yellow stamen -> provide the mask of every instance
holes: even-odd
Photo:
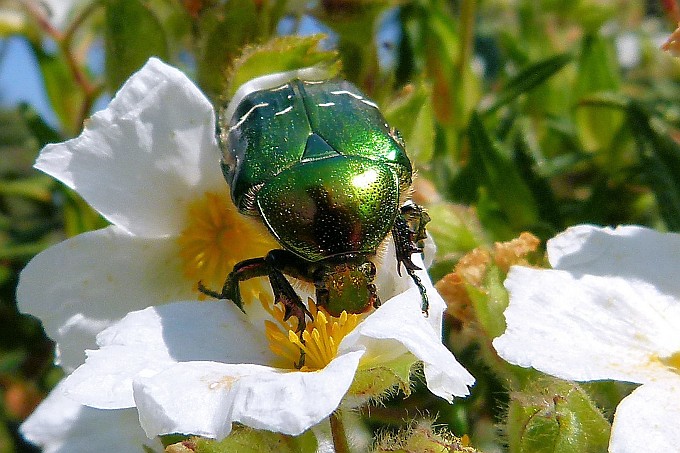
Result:
[[[267,232],[265,227],[254,220],[240,214],[226,196],[206,192],[204,197],[193,202],[189,207],[187,218],[187,225],[178,238],[185,276],[197,286],[198,281],[202,281],[205,286],[220,291],[226,278],[235,264],[243,260],[266,255],[269,250],[280,247]],[[244,303],[252,298],[246,295],[255,291],[255,287],[249,288],[247,282],[241,285]]]
[[[672,368],[674,369],[676,373],[680,373],[680,352],[677,352],[666,358],[661,359],[661,362],[668,367]]]
[[[304,353],[304,365],[300,371],[313,371],[323,368],[335,358],[341,340],[358,325],[361,316],[357,314],[347,314],[344,310],[339,317],[334,317],[327,313],[322,307],[318,307],[310,298],[308,302],[309,311],[313,316],[313,320],[307,323],[304,332],[297,333],[297,320],[294,316],[284,322],[284,311],[282,307],[273,305],[270,297],[261,294],[260,299],[264,308],[272,317],[275,321],[265,321],[265,330],[272,352],[283,359],[285,366],[292,368],[300,361],[301,353]]]

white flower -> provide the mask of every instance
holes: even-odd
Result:
[[[505,283],[510,293],[510,303],[505,313],[508,330],[492,342],[500,356],[511,363],[536,369],[561,378],[580,381],[611,379],[642,384],[619,404],[615,415],[609,448],[611,452],[676,451],[680,442],[680,333],[680,278],[680,235],[660,233],[637,226],[619,227],[615,230],[584,225],[571,228],[548,242],[548,256],[553,269],[512,268]]]
[[[221,438],[229,434],[233,422],[239,422],[250,427],[297,435],[322,421],[336,409],[352,384],[357,371],[374,370],[379,367],[396,368],[404,361],[407,367],[415,360],[422,360],[428,386],[432,392],[450,401],[456,396],[466,395],[474,380],[441,343],[441,331],[421,314],[419,290],[412,288],[383,303],[381,307],[361,320],[359,314],[333,318],[319,311],[309,325],[305,345],[307,370],[295,370],[292,363],[299,358],[299,338],[288,330],[289,339],[277,334],[273,322],[267,326],[240,312],[233,304],[219,303],[180,302],[133,312],[98,336],[99,350],[88,351],[88,361],[64,381],[67,396],[92,407],[117,409],[136,406],[144,429],[149,436],[178,432]],[[428,288],[433,318],[440,317],[445,305],[423,273],[422,277]],[[274,317],[281,323],[282,313]]]
[[[305,364],[317,371],[291,371],[293,354],[298,359],[302,339],[290,337],[281,308],[251,303],[257,299],[268,300],[260,279],[241,284],[247,317],[231,303],[167,302],[198,299],[197,281],[218,289],[235,263],[279,248],[262,225],[238,213],[229,200],[228,189],[220,170],[213,106],[182,73],[153,58],[124,84],[107,109],[92,116],[80,137],[43,148],[35,166],[75,190],[113,225],[63,242],[37,255],[21,273],[17,296],[20,309],[41,318],[47,334],[57,342],[57,360],[69,373],[84,362],[86,349],[102,346],[57,390],[102,412],[133,413],[135,405],[147,434],[183,432],[221,437],[230,431],[231,421],[282,432],[301,432],[333,412],[353,380],[355,371],[419,359],[425,361],[425,374],[432,392],[447,399],[466,394],[473,379],[441,344],[441,322],[444,305],[423,271],[421,275],[432,293],[429,319],[420,314],[420,298],[408,277],[397,278],[395,265],[378,266],[376,285],[382,301],[398,295],[404,308],[391,315],[408,318],[398,322],[388,316],[394,303],[387,304],[359,325],[359,315],[326,320],[321,312],[309,326],[309,336],[316,326],[323,337],[337,342],[328,352],[308,350]],[[77,429],[64,424],[63,430],[41,439],[37,421],[23,425],[24,435],[52,448]],[[48,404],[43,421],[51,417]],[[395,260],[391,247],[385,255]],[[394,333],[384,331],[397,323]],[[206,394],[205,380],[212,377]],[[385,316],[385,328],[377,322]]]
[[[149,440],[140,426],[137,412],[133,409],[125,409],[109,411],[86,407],[62,395],[60,385],[54,390],[21,426],[21,432],[27,440],[43,448],[43,453],[91,453],[95,451],[115,451],[119,453],[141,453],[143,445],[150,451],[160,452],[164,450],[159,439]]]
[[[175,300],[198,298],[197,283],[201,279],[209,286],[220,287],[232,266],[240,260],[262,255],[276,245],[264,235],[258,236],[253,225],[233,209],[219,165],[219,151],[215,136],[214,112],[210,103],[183,73],[152,58],[144,68],[130,78],[105,110],[93,115],[80,136],[67,142],[45,146],[34,166],[74,189],[113,225],[107,228],[83,234],[56,245],[36,256],[21,273],[17,296],[20,310],[40,317],[48,335],[57,342],[58,361],[68,372],[84,362],[84,349],[94,347],[96,334],[131,311]]]

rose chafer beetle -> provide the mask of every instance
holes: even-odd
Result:
[[[227,278],[221,292],[213,291],[199,283],[200,291],[215,298],[231,300],[243,311],[239,282],[255,277],[268,276],[276,302],[284,305],[285,319],[295,316],[298,320],[298,330],[304,330],[306,316],[312,316],[285,276],[312,283],[315,287],[317,304],[336,316],[342,312],[359,313],[381,304],[374,283],[376,268],[372,260],[382,242],[390,239],[394,241],[399,276],[402,264],[420,290],[423,311],[427,312],[428,304],[426,292],[415,271],[420,269],[411,260],[412,253],[421,253],[428,216],[422,209],[409,200],[412,180],[412,166],[406,154],[403,141],[396,131],[388,126],[377,106],[349,82],[337,79],[325,80],[306,79],[306,70],[255,78],[241,87],[220,117],[220,140],[223,153],[222,170],[231,190],[232,200],[242,214],[259,217],[283,248],[270,251],[267,256],[243,261],[237,264]]]

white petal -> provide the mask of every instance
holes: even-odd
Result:
[[[412,288],[417,288],[413,280],[408,274],[401,264],[401,277],[397,271],[395,250],[393,240],[388,238],[385,248],[377,259],[377,273],[374,281],[377,289],[378,295],[382,301],[388,300]],[[428,294],[429,302],[428,320],[441,337],[443,321],[443,312],[446,308],[446,304],[434,288],[427,272],[423,257],[419,254],[413,254],[410,259],[422,270],[416,272]],[[431,253],[434,257],[435,247],[433,241],[427,239],[426,244],[426,253]],[[426,260],[431,263],[432,259],[426,256]]]
[[[450,351],[442,344],[441,335],[431,325],[421,312],[420,295],[417,289],[413,288],[386,302],[382,306],[363,321],[357,328],[344,338],[339,347],[339,354],[358,349],[366,349],[366,354],[362,362],[362,366],[376,365],[388,362],[407,352],[424,362],[424,369],[428,388],[435,394],[451,402],[454,396],[463,396],[469,394],[468,386],[474,384],[474,378],[456,360]],[[434,290],[429,297],[440,297]]]
[[[34,257],[21,273],[17,293],[18,306],[21,311],[40,318],[48,336],[57,342],[60,364],[69,372],[85,360],[84,350],[94,347],[96,334],[131,311],[174,300],[192,298],[192,283],[183,277],[176,242],[168,239],[144,239],[130,235],[115,227],[110,227],[101,230],[85,233],[53,246]]]
[[[142,236],[156,237],[178,233],[183,229],[188,203],[207,191],[223,191],[227,189],[219,168],[219,150],[216,142],[214,114],[211,104],[183,73],[153,58],[125,83],[106,110],[97,113],[89,120],[80,136],[66,142],[46,146],[41,152],[35,167],[57,178],[76,191],[108,220],[126,230]]]
[[[97,336],[100,350],[88,351],[87,361],[64,380],[64,389],[69,397],[89,406],[105,409],[123,408],[134,406],[132,383],[137,377],[149,377],[179,362],[188,361],[213,361],[229,363],[268,363],[273,358],[263,333],[253,328],[246,316],[230,302],[180,302],[133,312]]]
[[[680,267],[680,234],[670,233],[661,233],[650,229],[637,226],[620,226],[615,229],[597,227],[586,225],[580,225],[568,229],[548,242],[547,248],[551,264],[554,268],[568,271],[577,276],[587,274],[603,276],[618,276],[633,281],[643,281],[653,285],[661,292],[680,299],[680,281],[677,277],[677,271]]]
[[[505,312],[507,328],[505,333],[492,342],[501,357],[513,364],[536,369],[564,379],[581,380],[612,379],[642,383],[668,373],[658,358],[669,357],[680,349],[680,305],[677,301],[659,293],[650,285],[631,282],[623,278],[603,277],[587,275],[577,278],[566,271],[512,267],[505,284],[510,293],[510,303]]]
[[[174,432],[195,434],[220,439],[228,435],[234,421],[256,429],[263,429],[291,435],[298,435],[321,421],[336,409],[352,381],[363,351],[356,351],[338,357],[323,369],[315,372],[283,371],[268,367],[246,364],[234,365],[211,362],[183,362],[150,378],[141,378],[135,382],[135,397],[142,425],[149,436]]]
[[[667,452],[678,451],[680,444],[680,376],[676,375],[675,378],[660,382],[645,384],[635,390],[621,402],[617,408],[613,423],[609,449],[610,453]]]
[[[162,452],[163,448],[159,439],[150,440],[141,428],[136,409],[110,410],[99,410],[83,406],[65,397],[58,385],[26,421],[20,427],[21,434],[29,441],[43,448],[44,453],[90,453],[96,451],[114,451],[122,453],[141,453],[144,445],[153,451]]]

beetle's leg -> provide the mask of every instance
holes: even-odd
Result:
[[[254,258],[239,262],[234,267],[227,278],[220,293],[207,288],[199,280],[198,287],[199,291],[211,297],[219,299],[230,299],[239,309],[245,313],[240,292],[239,282],[257,277],[269,276],[269,267],[264,258]]]
[[[422,253],[423,249],[422,242],[426,237],[426,233],[425,226],[430,219],[428,214],[419,206],[413,203],[409,203],[403,206],[396,218],[392,231],[396,254],[398,274],[401,276],[401,265],[403,264],[405,269],[416,285],[421,295],[423,312],[427,314],[429,307],[429,303],[426,291],[420,279],[414,271],[421,270],[411,259],[411,255],[415,253]]]
[[[306,324],[305,315],[309,316],[311,320],[313,317],[299,296],[285,277],[284,274],[300,279],[310,281],[306,271],[309,264],[295,255],[285,250],[280,250],[276,249],[269,252],[265,259],[270,269],[269,277],[271,285],[275,295],[275,302],[280,302],[284,307],[284,321],[294,315],[298,320],[298,326],[297,331],[302,333]]]

